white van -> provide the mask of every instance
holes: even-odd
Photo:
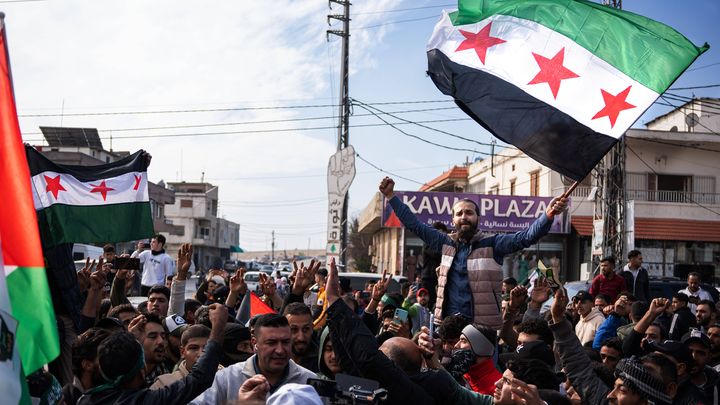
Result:
[[[72,252],[74,261],[85,260],[89,257],[96,260],[103,255],[103,248],[92,245],[86,244],[74,244]]]

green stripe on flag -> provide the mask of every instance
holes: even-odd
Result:
[[[154,233],[150,204],[146,202],[127,203],[93,206],[82,206],[59,204],[54,204],[37,212],[40,233],[44,246],[53,246],[63,243],[111,243],[128,241],[151,237]]]
[[[7,287],[11,305],[13,317],[18,320],[17,341],[24,371],[28,375],[54,359],[60,354],[57,326],[46,276],[45,269],[41,267],[18,267],[6,277]]]
[[[569,38],[628,76],[659,94],[663,93],[686,68],[701,54],[710,48],[707,44],[701,47],[697,47],[681,34],[669,26],[633,13],[616,9],[589,1],[575,0],[523,0],[519,1],[497,0],[459,0],[459,11],[449,14],[454,26],[473,24],[495,15],[506,15],[536,22]]]

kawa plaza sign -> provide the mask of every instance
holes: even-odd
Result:
[[[487,232],[515,232],[524,230],[541,215],[543,215],[553,197],[508,196],[475,194],[469,193],[434,192],[416,192],[396,191],[395,195],[409,208],[422,223],[429,225],[440,221],[452,230],[452,206],[460,199],[470,199],[478,205],[480,211],[478,228]],[[401,227],[402,225],[385,198],[384,198],[382,221],[383,227]],[[570,216],[567,212],[554,218],[550,233],[570,233]]]

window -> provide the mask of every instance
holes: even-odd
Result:
[[[180,201],[180,207],[183,208],[192,208],[193,206],[193,200],[188,200],[184,199]]]
[[[516,191],[516,179],[512,179],[511,181],[510,179],[509,191],[509,195],[515,195]]]
[[[497,185],[493,186],[492,186],[489,191],[488,194],[492,195],[496,195],[499,194],[499,186]]]
[[[539,196],[539,171],[535,171],[530,173],[530,195],[533,196]]]

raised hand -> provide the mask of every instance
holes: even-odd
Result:
[[[259,282],[262,293],[267,297],[271,297],[275,294],[276,290],[276,285],[274,280],[269,276],[263,272],[259,272]]]
[[[420,329],[420,333],[418,336],[418,340],[417,344],[423,354],[426,358],[435,355],[436,349],[440,347],[441,341],[440,339],[433,339],[430,335],[429,327],[423,326]]]
[[[312,259],[307,269],[302,262],[300,267],[298,267],[297,262],[293,261],[294,270],[293,271],[295,278],[292,289],[292,293],[296,295],[303,295],[308,288],[314,284],[314,277],[321,264],[320,261],[316,261]]]
[[[218,329],[222,331],[227,323],[228,317],[228,310],[226,306],[218,303],[214,303],[209,306],[209,319],[213,327]]]
[[[135,336],[136,340],[140,341],[143,339],[145,331],[145,326],[147,321],[144,315],[140,314],[131,320],[128,326],[128,332],[132,333]]]
[[[512,378],[508,381],[511,385],[512,398],[513,404],[532,405],[542,405],[547,404],[540,398],[538,388],[534,385],[528,384],[516,378]]]
[[[326,299],[328,300],[328,304],[331,305],[337,300],[341,297],[341,291],[339,283],[339,277],[337,268],[334,257],[332,258],[329,265],[330,269],[329,268],[328,276],[326,282]]]
[[[389,177],[385,177],[380,183],[379,187],[379,191],[388,199],[391,199],[394,195],[394,184],[395,184],[393,179]]]
[[[230,288],[231,292],[235,292],[239,294],[245,294],[247,290],[247,286],[244,280],[244,275],[246,271],[245,267],[240,267],[233,276],[230,277]]]
[[[667,309],[670,304],[670,300],[663,298],[654,298],[651,302],[648,312],[655,318],[661,315]]]
[[[555,294],[555,298],[550,310],[554,323],[558,323],[562,322],[565,318],[565,311],[569,300],[563,288],[559,288]]]
[[[515,287],[510,291],[510,299],[508,305],[508,309],[512,311],[517,311],[527,299],[527,289],[523,286],[519,285]]]
[[[104,267],[101,269],[99,269],[90,275],[90,289],[97,291],[102,291],[106,283],[108,270]]]
[[[555,197],[548,205],[547,210],[546,208],[546,213],[549,218],[553,218],[556,215],[563,213],[567,208],[567,204],[569,200],[567,197]]]
[[[90,286],[90,276],[97,262],[94,260],[90,263],[90,259],[89,255],[86,259],[85,266],[77,272],[78,283],[81,292],[87,290]]]
[[[248,401],[265,403],[266,397],[271,388],[269,383],[264,375],[260,374],[256,374],[243,382],[238,391],[238,400],[242,403]]]
[[[374,300],[379,302],[382,298],[384,294],[385,294],[392,279],[390,275],[387,274],[387,270],[384,270],[381,278],[378,282],[373,285],[371,297]]]
[[[177,266],[178,271],[176,277],[177,280],[186,280],[188,272],[191,266],[193,250],[192,249],[192,244],[186,243],[181,245],[181,247],[178,253]]]
[[[531,301],[537,304],[541,304],[547,301],[550,297],[552,292],[548,282],[545,277],[539,277],[535,279],[533,290],[530,295]]]

